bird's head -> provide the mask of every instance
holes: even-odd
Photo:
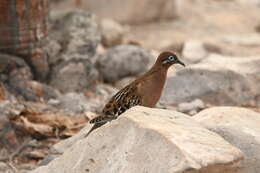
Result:
[[[178,59],[177,55],[171,52],[162,52],[158,57],[156,61],[156,65],[159,65],[165,67],[169,67],[174,64],[179,64],[185,67],[185,64]]]

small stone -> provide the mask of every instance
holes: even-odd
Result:
[[[182,103],[179,104],[177,110],[184,113],[190,113],[188,114],[193,115],[195,114],[200,110],[204,109],[205,107],[205,105],[202,100],[198,99],[196,99],[190,102],[186,102]]]
[[[59,44],[57,40],[51,39],[50,40],[49,38],[48,43],[43,49],[45,49],[46,53],[47,51],[48,58],[48,62],[52,65],[56,63],[61,58],[60,55],[59,55],[62,50],[62,48],[61,44]]]
[[[0,54],[0,72],[1,72],[0,76],[6,75],[6,78],[3,78],[7,80],[14,79],[15,77],[15,80],[31,80],[33,79],[33,75],[30,68],[26,62],[21,58],[16,56],[4,54]]]
[[[112,47],[121,44],[123,41],[124,32],[125,32],[123,27],[118,23],[110,19],[103,19],[100,24],[102,36],[102,44],[107,47]]]
[[[51,105],[55,106],[61,103],[60,102],[60,101],[56,99],[49,99],[47,103]]]
[[[44,158],[45,156],[45,154],[43,152],[39,151],[32,151],[27,153],[24,155],[30,159],[39,160]]]

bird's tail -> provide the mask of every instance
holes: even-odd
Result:
[[[101,122],[99,123],[95,123],[93,126],[88,132],[85,136],[86,137],[93,131],[98,128],[102,126],[108,122]]]

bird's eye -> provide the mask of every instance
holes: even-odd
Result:
[[[175,59],[175,57],[174,56],[170,56],[167,58],[171,61]]]

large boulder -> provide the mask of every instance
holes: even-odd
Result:
[[[72,59],[74,55],[82,55],[86,59],[93,57],[95,55],[97,46],[101,40],[101,35],[99,31],[98,26],[95,15],[86,12],[80,11],[74,11],[67,13],[58,13],[51,18],[51,22],[50,35],[51,45],[47,46],[48,50],[51,54],[51,59],[49,59],[50,63],[53,64],[57,63],[57,61],[64,61]],[[57,51],[52,50],[56,46]]]
[[[112,48],[108,49],[107,51],[97,57],[97,67],[106,82],[114,82],[125,77],[130,76],[135,76],[139,74],[143,73],[147,70],[148,64],[151,59],[151,54],[146,50],[142,48],[136,46],[130,45],[122,45]]]
[[[241,173],[258,173],[260,169],[260,114],[248,109],[236,107],[217,107],[213,108],[207,109],[195,115],[193,118],[207,128],[219,134],[226,140],[233,145],[237,147],[244,153],[245,157],[242,168]]]
[[[171,77],[167,81],[166,86],[162,97],[162,101],[170,105],[193,100],[199,98],[205,102],[215,105],[260,105],[260,82],[258,73],[260,73],[260,57],[228,57],[215,54],[211,54],[208,58],[202,61],[198,64],[191,65],[183,70],[178,71],[176,75]]]
[[[63,154],[45,166],[40,167],[31,173],[51,173],[62,172],[67,173],[71,172],[78,173],[89,172],[93,173],[98,172],[112,173],[119,172],[125,172],[130,173],[143,172],[156,173],[160,172],[169,173],[221,173],[225,172],[232,173],[237,171],[240,162],[243,157],[242,153],[235,147],[231,145],[218,135],[204,128],[189,117],[184,114],[172,111],[140,107],[136,107],[131,109],[124,114],[117,120],[110,123],[95,131],[86,138],[75,140],[73,145],[67,148]]]
[[[91,59],[96,53],[96,49],[101,39],[101,35],[99,31],[95,16],[92,14],[81,11],[71,11],[73,12],[60,13],[52,16],[49,43],[46,48],[49,55],[49,62],[51,65],[50,79],[49,83],[63,92],[67,92],[80,91],[93,85],[98,80],[99,76],[97,71],[94,67],[94,64]]]

